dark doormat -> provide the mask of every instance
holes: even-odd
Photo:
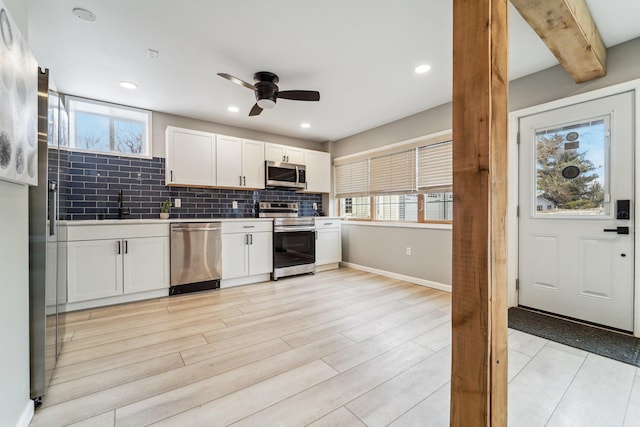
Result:
[[[626,334],[607,330],[543,314],[533,311],[516,307],[508,309],[508,326],[514,329],[602,356],[639,367],[640,367],[640,339]]]

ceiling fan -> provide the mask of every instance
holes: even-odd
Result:
[[[256,84],[252,85],[234,76],[224,73],[218,73],[218,75],[237,84],[253,90],[255,94],[257,102],[250,111],[249,116],[254,116],[258,115],[265,109],[270,109],[274,107],[278,98],[302,101],[319,101],[320,95],[318,91],[296,90],[279,91],[277,84],[279,81],[278,75],[270,72],[262,71],[254,74],[253,78]]]

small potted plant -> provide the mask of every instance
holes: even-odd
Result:
[[[161,209],[160,218],[163,219],[167,219],[169,218],[169,214],[172,204],[170,201],[166,200],[164,201],[163,201],[161,205]]]

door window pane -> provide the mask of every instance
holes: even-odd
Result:
[[[536,188],[534,194],[535,216],[562,215],[583,215],[592,216],[606,215],[604,200],[608,190],[608,117],[551,128],[536,130],[535,136],[536,156]]]

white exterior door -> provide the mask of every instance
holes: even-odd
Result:
[[[634,210],[633,93],[628,92],[525,117],[520,119],[519,240],[519,305],[629,331],[633,331],[634,271]]]

